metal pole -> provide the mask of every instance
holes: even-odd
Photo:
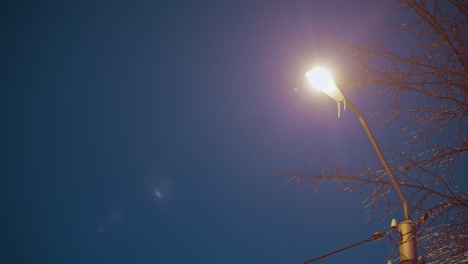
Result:
[[[399,240],[400,262],[402,264],[417,264],[417,248],[415,232],[414,224],[410,221],[403,221],[398,226]]]
[[[402,203],[404,214],[405,221],[404,221],[398,225],[399,240],[400,262],[402,264],[417,264],[417,254],[416,231],[414,225],[410,220],[408,211],[407,206],[407,202],[383,154],[373,135],[373,134],[363,116],[348,100],[344,99],[346,106],[350,108],[356,115],[360,121],[370,140],[386,172],[389,176],[394,187]]]
[[[339,103],[344,100],[345,106],[349,107],[358,118],[361,123],[379,158],[381,163],[383,166],[385,171],[388,175],[401,201],[403,207],[405,220],[397,226],[399,237],[400,262],[403,264],[417,264],[416,230],[413,223],[410,220],[407,206],[407,202],[385,158],[376,140],[375,139],[371,130],[362,114],[347,100],[345,96],[335,83],[334,81],[330,81],[328,89],[332,90],[323,90],[326,94]]]

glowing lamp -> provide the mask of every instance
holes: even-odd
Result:
[[[343,95],[336,85],[331,76],[326,70],[320,67],[316,67],[305,74],[311,86],[316,89],[323,92],[333,99],[338,102],[342,101],[345,99]]]

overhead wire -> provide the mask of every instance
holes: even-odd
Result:
[[[337,253],[348,249],[358,245],[362,244],[366,242],[375,241],[380,239],[388,235],[389,232],[376,232],[370,237],[366,239],[359,242],[353,244],[349,246],[339,249],[327,254],[311,260],[301,263],[302,264],[306,264],[319,260]]]

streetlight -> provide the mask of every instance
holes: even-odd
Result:
[[[400,247],[399,245],[400,255],[400,263],[417,264],[417,249],[414,224],[410,221],[406,200],[383,154],[370,129],[362,114],[350,103],[337,86],[333,80],[331,74],[326,70],[320,67],[316,67],[305,74],[311,86],[316,89],[323,92],[339,103],[344,102],[345,106],[351,109],[353,113],[357,116],[370,140],[386,172],[389,176],[392,183],[401,201],[403,207],[405,220],[399,224],[398,223],[397,229],[399,233]],[[396,221],[392,221],[392,227],[396,227]]]

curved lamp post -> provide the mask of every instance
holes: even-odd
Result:
[[[407,206],[407,202],[385,158],[366,121],[363,116],[347,99],[335,84],[329,72],[322,68],[317,67],[305,73],[311,86],[316,89],[323,92],[339,103],[344,102],[345,106],[351,109],[353,113],[357,116],[374,148],[386,172],[389,176],[394,188],[396,191],[401,201],[403,208],[405,221],[399,224],[398,223],[398,228],[400,243],[400,263],[417,263],[417,251],[414,225],[410,220]]]

